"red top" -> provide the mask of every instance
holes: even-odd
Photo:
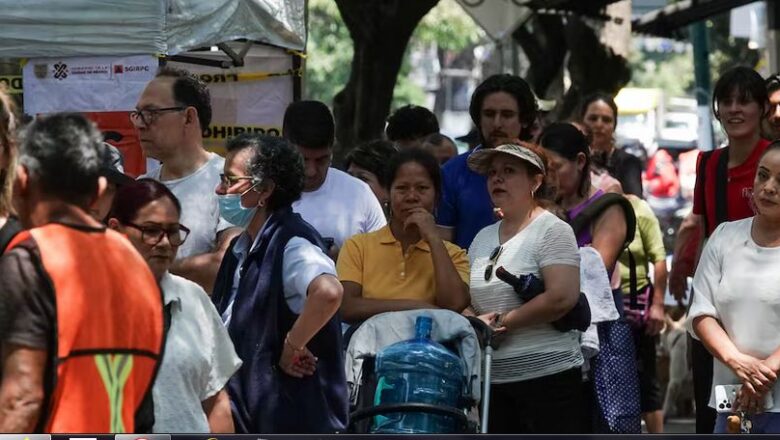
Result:
[[[762,138],[746,160],[741,164],[728,170],[727,198],[727,221],[733,221],[755,216],[755,211],[752,200],[752,188],[759,160],[770,142]],[[707,235],[711,234],[717,226],[715,208],[716,187],[715,182],[718,159],[725,149],[718,149],[713,152],[706,164],[704,179],[697,178],[694,193],[693,213],[706,216],[708,229]],[[704,191],[706,213],[702,212],[704,207],[701,206],[701,191]],[[702,157],[700,152],[697,162],[697,171]]]

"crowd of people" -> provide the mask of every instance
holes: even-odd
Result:
[[[770,394],[779,403],[780,340],[773,324],[780,324],[780,284],[771,267],[780,256],[780,143],[771,143],[779,134],[780,81],[740,66],[724,72],[714,88],[713,111],[728,137],[727,147],[700,154],[693,212],[680,228],[669,275],[660,224],[643,197],[641,160],[616,146],[617,105],[609,94],[587,96],[574,120],[552,122],[543,117],[532,89],[522,78],[504,73],[488,77],[474,90],[469,110],[479,143],[463,154],[441,133],[434,113],[420,106],[401,107],[388,118],[385,136],[350,149],[342,170],[332,166],[336,124],[326,104],[315,101],[294,101],[285,111],[281,137],[245,133],[227,141],[224,157],[204,149],[202,135],[212,120],[207,86],[190,72],[163,66],[139,97],[131,117],[145,155],[161,164],[135,180],[124,174],[117,149],[105,143],[94,123],[75,113],[41,115],[22,128],[12,99],[0,92],[0,341],[3,357],[0,390],[0,432],[346,433],[351,409],[344,353],[355,329],[378,314],[437,308],[482,320],[500,342],[493,355],[488,433],[640,433],[642,418],[649,433],[663,432],[662,392],[656,367],[656,346],[665,321],[664,295],[667,285],[680,303],[686,298],[685,277],[694,276],[688,316],[696,391],[697,433],[727,432],[731,427],[727,412],[715,413],[717,385],[742,385],[732,409],[751,421],[754,432],[780,432],[780,406],[768,406]],[[533,295],[518,287],[517,278],[537,288]]]

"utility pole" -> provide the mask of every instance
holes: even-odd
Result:
[[[780,4],[775,0],[766,0],[767,27],[767,56],[769,67],[769,73],[772,74],[780,72]]]
[[[693,49],[695,81],[695,89],[698,113],[698,133],[699,143],[698,148],[704,151],[708,151],[714,149],[714,142],[712,128],[712,118],[710,102],[711,90],[711,81],[709,57],[709,43],[707,27],[705,21],[700,21],[693,24],[689,27]]]

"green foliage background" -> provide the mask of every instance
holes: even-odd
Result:
[[[348,81],[353,53],[352,41],[347,28],[342,20],[334,0],[309,0],[309,34],[306,65],[304,95],[305,99],[316,99],[332,106],[333,98]],[[458,52],[476,44],[484,39],[484,33],[454,0],[442,0],[423,19],[410,40],[406,53],[406,58],[398,76],[394,92],[393,109],[408,104],[424,105],[425,91],[411,81],[409,75],[411,68],[409,54],[411,50],[435,45],[441,50]]]

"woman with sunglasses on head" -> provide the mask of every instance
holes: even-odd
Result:
[[[417,148],[402,150],[391,158],[387,168],[390,214],[389,224],[378,231],[354,236],[346,242],[338,258],[337,270],[344,287],[344,296],[341,310],[343,319],[350,324],[356,324],[380,313],[425,308],[444,308],[460,313],[468,304],[468,259],[461,248],[440,238],[434,220],[433,213],[441,193],[441,177],[439,163],[431,153]]]
[[[163,291],[165,322],[167,331],[164,356],[153,390],[155,424],[154,432],[198,433],[213,432],[229,433],[234,431],[229,399],[225,387],[229,379],[238,369],[241,364],[229,336],[207,294],[199,285],[168,272],[178,250],[189,234],[189,229],[179,223],[181,207],[178,200],[165,185],[150,179],[141,179],[118,190],[108,217],[108,226],[125,234],[148,264]]]
[[[478,232],[469,250],[471,265],[471,308],[466,312],[478,315],[505,338],[493,356],[489,427],[490,433],[582,433],[584,428],[582,416],[583,399],[581,366],[583,362],[578,331],[558,331],[552,324],[570,311],[578,301],[580,284],[579,257],[577,245],[572,229],[564,222],[541,206],[537,198],[543,192],[547,167],[544,154],[535,146],[520,141],[473,153],[467,164],[473,171],[487,176],[488,191],[494,205],[501,210],[504,218]],[[499,267],[516,276],[531,274],[543,281],[545,291],[529,301],[522,301],[512,286],[497,277]]]

